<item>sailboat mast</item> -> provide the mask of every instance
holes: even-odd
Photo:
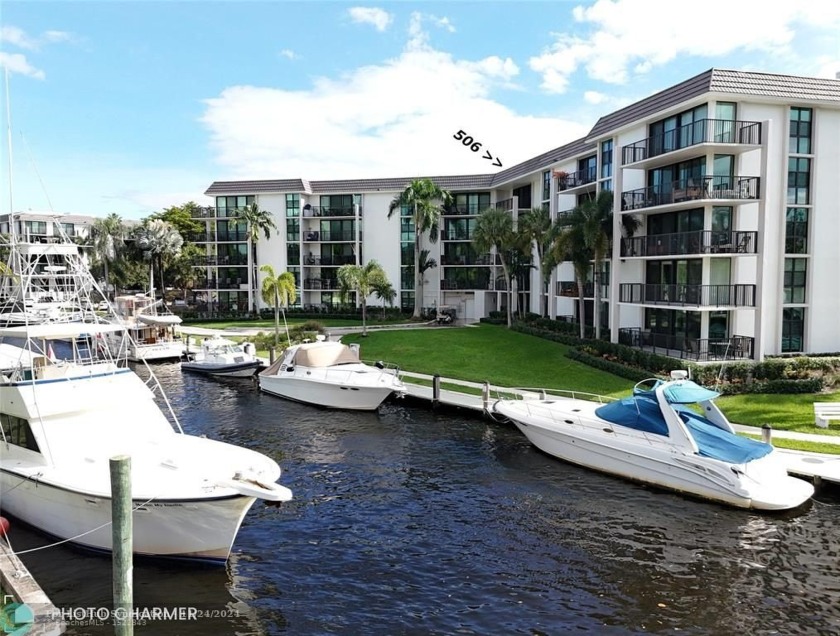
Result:
[[[6,100],[7,137],[8,151],[8,182],[9,204],[9,216],[10,236],[11,244],[14,245],[16,241],[16,229],[13,215],[14,211],[13,202],[13,162],[12,139],[11,116],[10,100],[9,79],[8,67],[4,65],[4,77]]]

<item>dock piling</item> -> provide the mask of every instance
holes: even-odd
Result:
[[[435,373],[432,380],[432,404],[433,408],[437,407],[440,401],[440,393],[441,377]]]
[[[482,398],[483,408],[485,413],[489,411],[490,391],[490,386],[489,382],[485,381],[482,388]]]
[[[129,455],[120,455],[111,458],[109,462],[110,466],[112,512],[113,595],[115,635],[120,636],[133,636],[133,531],[131,481],[131,463]]]
[[[761,428],[761,438],[764,443],[770,444],[772,436],[772,426],[768,423],[764,423]]]

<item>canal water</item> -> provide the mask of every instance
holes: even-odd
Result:
[[[245,519],[227,567],[136,560],[134,567],[135,606],[149,610],[138,616],[135,634],[175,635],[370,634],[642,634],[840,634],[840,492],[825,487],[808,507],[793,514],[755,514],[665,493],[564,464],[535,450],[515,428],[459,413],[439,412],[405,401],[386,402],[377,414],[332,412],[260,394],[251,381],[182,375],[176,363],[155,367],[186,431],[254,448],[276,458],[284,470],[281,482],[293,490],[295,500],[278,508],[257,502]],[[112,604],[110,559],[61,546],[22,555],[24,562],[57,606],[76,618]],[[25,527],[14,527],[11,539],[16,550],[33,549],[50,541]],[[71,620],[70,634],[114,634],[109,621]],[[170,610],[170,620],[154,619],[154,608]],[[175,610],[185,620],[171,620]]]

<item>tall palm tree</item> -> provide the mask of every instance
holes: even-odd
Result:
[[[583,221],[578,216],[577,207],[573,212],[557,219],[554,223],[552,229],[553,240],[546,259],[555,266],[566,261],[571,261],[573,265],[578,293],[579,334],[581,339],[585,339],[585,309],[584,286],[591,266],[592,256],[591,250],[586,246],[583,234]]]
[[[339,267],[337,271],[337,279],[339,283],[341,297],[343,301],[351,291],[357,293],[357,302],[361,302],[363,327],[363,336],[367,336],[366,319],[366,312],[367,298],[376,286],[380,287],[387,282],[387,277],[381,265],[376,260],[371,260],[364,266],[350,264]]]
[[[413,318],[418,320],[421,316],[423,293],[423,278],[420,270],[421,242],[422,235],[428,231],[431,243],[437,242],[440,218],[444,208],[452,204],[453,199],[450,192],[439,187],[429,179],[419,179],[411,181],[407,188],[393,199],[389,206],[388,219],[396,210],[400,210],[404,207],[411,209],[415,230],[414,259],[415,291],[415,298]]]
[[[281,310],[287,337],[291,346],[290,335],[286,321],[284,308],[295,302],[297,293],[294,275],[289,272],[284,272],[278,275],[270,264],[266,264],[260,267],[260,271],[266,274],[261,286],[261,296],[264,302],[274,308],[275,322],[275,336],[274,343],[276,348],[279,341],[279,319]]]
[[[143,251],[144,255],[150,262],[150,294],[153,298],[155,294],[154,277],[154,269],[158,269],[158,279],[162,292],[165,297],[165,286],[163,278],[163,265],[172,258],[180,255],[183,244],[183,239],[179,232],[168,222],[158,219],[152,219],[147,221],[138,229],[137,238],[138,247]]]
[[[548,207],[540,206],[531,209],[519,218],[518,231],[528,254],[535,245],[537,256],[537,266],[542,287],[540,291],[540,307],[541,315],[547,316],[547,287],[551,272],[550,268],[544,268],[545,255],[549,250],[552,237],[551,232],[552,224]]]
[[[258,280],[257,246],[261,232],[267,240],[271,238],[271,230],[277,230],[276,225],[271,213],[259,207],[255,201],[240,211],[240,217],[247,223],[246,234],[250,246],[252,261],[251,289],[252,307],[252,312],[257,315],[257,302],[256,287]]]
[[[494,207],[490,207],[481,211],[476,222],[473,239],[476,249],[480,252],[490,252],[494,247],[500,260],[506,284],[508,296],[507,309],[507,327],[512,327],[512,310],[511,281],[505,255],[514,246],[516,238],[514,230],[512,215],[508,212]]]
[[[125,226],[121,217],[115,213],[111,213],[107,217],[98,219],[94,222],[92,234],[94,253],[97,259],[102,262],[104,274],[104,288],[107,296],[110,285],[109,278],[109,262],[115,260],[126,233]]]

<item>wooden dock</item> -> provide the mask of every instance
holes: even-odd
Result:
[[[406,397],[430,403],[433,407],[440,406],[466,410],[478,415],[486,415],[494,402],[502,397],[525,397],[535,399],[546,396],[538,389],[519,389],[459,380],[409,372],[402,372],[401,376],[407,389]],[[789,474],[810,479],[819,485],[822,481],[840,484],[840,455],[832,455],[783,449],[778,449],[781,457],[785,459],[787,470]],[[772,431],[772,435],[777,437],[840,444],[840,438],[825,435]],[[761,429],[742,425],[732,424],[737,432],[761,433]],[[459,391],[455,387],[465,389]]]

